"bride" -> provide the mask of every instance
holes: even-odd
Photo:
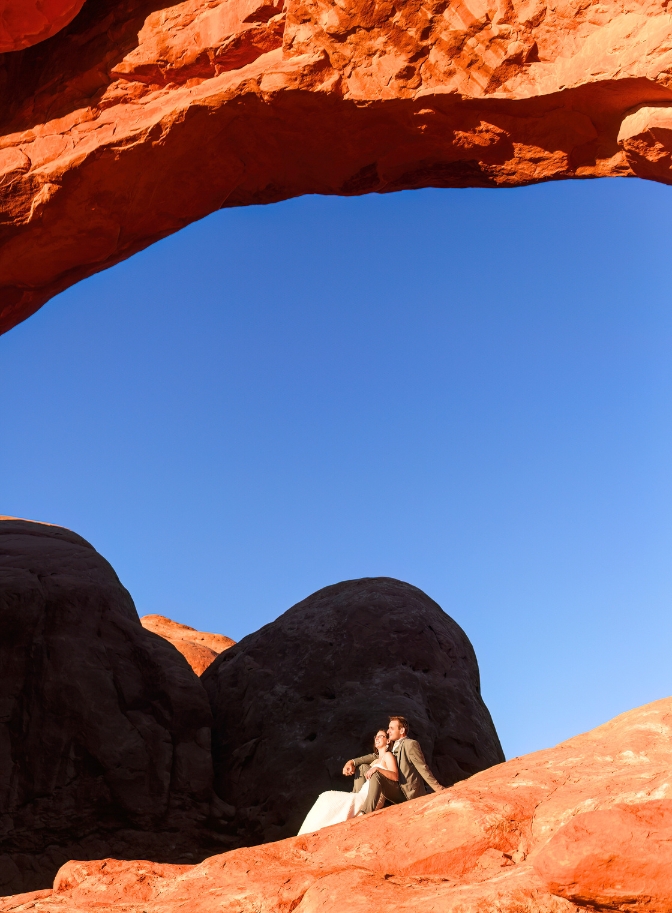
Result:
[[[365,801],[370,784],[369,775],[367,771],[367,782],[358,793],[347,793],[339,791],[327,791],[320,795],[306,817],[297,835],[310,833],[327,826],[342,822],[360,813]],[[390,780],[398,781],[399,775],[396,759],[389,747],[389,740],[385,730],[379,730],[374,739],[374,751],[378,756],[371,766],[370,771],[377,769]],[[385,800],[382,794],[376,809],[381,808]]]

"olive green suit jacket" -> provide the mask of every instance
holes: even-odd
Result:
[[[442,786],[438,782],[427,765],[423,752],[418,742],[410,738],[406,737],[397,741],[393,748],[393,753],[397,761],[399,772],[399,786],[406,799],[412,799],[425,794],[424,782],[434,791],[442,790]],[[369,754],[352,760],[356,769],[355,781],[353,787],[353,792],[358,792],[366,781],[365,773],[376,758],[376,754]]]
[[[407,800],[413,799],[426,794],[424,782],[434,791],[438,791],[443,788],[433,775],[426,761],[421,747],[417,741],[406,737],[394,743],[393,753],[397,761],[399,772],[399,786]]]

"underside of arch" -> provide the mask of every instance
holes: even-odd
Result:
[[[510,187],[551,180],[634,175],[672,184],[672,17],[654,0],[604,0],[600,3],[542,0],[282,0],[192,0],[168,5],[165,0],[89,0],[69,26],[37,46],[0,55],[0,331],[6,331],[65,288],[219,208],[272,202],[307,193],[351,195],[425,187]]]

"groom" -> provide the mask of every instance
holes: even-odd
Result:
[[[425,795],[424,783],[428,784],[433,791],[439,791],[443,789],[431,772],[426,762],[421,748],[418,742],[408,737],[409,727],[408,721],[403,716],[392,716],[389,721],[388,738],[394,742],[393,751],[399,770],[399,781],[390,780],[380,769],[371,769],[367,766],[375,759],[375,755],[365,756],[349,761],[342,771],[346,775],[362,771],[354,784],[354,791],[359,791],[366,779],[370,780],[369,791],[361,812],[365,814],[375,810],[381,795],[394,804]]]

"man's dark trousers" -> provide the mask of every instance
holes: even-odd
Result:
[[[365,815],[375,810],[382,795],[389,801],[394,804],[407,801],[400,787],[398,782],[390,780],[377,770],[375,770],[369,781],[369,787],[367,796],[362,811]]]

